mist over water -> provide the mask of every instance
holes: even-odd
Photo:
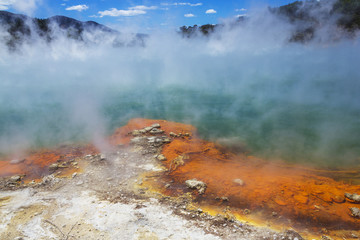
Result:
[[[325,42],[319,40],[328,36],[317,36],[314,41],[304,44],[288,42],[292,28],[289,24],[267,14],[254,12],[248,23],[235,28],[227,27],[209,37],[183,38],[176,32],[154,32],[146,39],[146,46],[114,48],[105,38],[102,44],[90,45],[59,37],[57,41],[47,44],[39,40],[22,46],[17,52],[8,52],[5,45],[0,47],[0,153],[19,152],[31,147],[50,146],[64,142],[91,141],[101,147],[105,136],[135,117],[156,118],[188,123],[195,125],[203,137],[212,140],[227,138],[237,142],[252,154],[271,159],[281,159],[330,166],[342,166],[358,164],[360,152],[360,74],[358,67],[360,60],[360,49],[358,38]]]

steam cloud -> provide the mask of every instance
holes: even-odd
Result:
[[[4,44],[0,48],[0,151],[4,153],[14,152],[30,147],[55,144],[67,141],[91,140],[101,147],[104,137],[133,117],[159,118],[187,122],[196,125],[204,137],[213,138],[230,137],[244,143],[251,152],[271,158],[282,158],[290,160],[313,161],[326,165],[344,165],[356,162],[360,154],[360,74],[358,70],[360,59],[358,38],[329,41],[323,40],[332,38],[325,30],[332,26],[323,26],[314,40],[306,44],[292,43],[288,39],[295,27],[265,10],[248,11],[249,19],[243,24],[233,28],[229,20],[224,21],[225,27],[210,36],[187,39],[174,32],[154,32],[148,38],[145,46],[113,48],[113,37],[93,34],[84,37],[97,39],[93,45],[68,39],[59,29],[51,33],[58,37],[50,44],[38,39],[33,39],[24,44],[17,52],[9,52]],[[0,31],[0,38],[6,38],[6,31]],[[123,33],[124,38],[133,36]]]

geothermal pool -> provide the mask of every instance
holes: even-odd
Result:
[[[76,44],[56,45],[48,48],[41,45],[14,53],[6,53],[0,57],[0,151],[5,155],[30,148],[47,147],[66,142],[94,142],[98,147],[102,145],[103,138],[133,117],[163,119],[192,124],[197,127],[202,138],[227,144],[237,151],[245,152],[267,159],[304,163],[324,167],[341,167],[358,165],[360,153],[360,87],[358,66],[359,58],[359,43],[353,40],[324,44],[313,43],[309,44],[284,43],[275,38],[257,39],[257,32],[250,32],[250,38],[242,39],[240,30],[220,40],[216,38],[204,39],[182,39],[178,35],[169,33],[150,36],[146,47],[114,48],[106,46],[87,47]],[[251,37],[258,40],[251,44]]]

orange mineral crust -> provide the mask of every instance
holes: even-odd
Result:
[[[162,154],[168,159],[161,163],[169,170],[161,177],[163,181],[153,181],[154,188],[166,195],[178,196],[190,191],[195,197],[195,201],[205,206],[224,207],[229,207],[235,215],[244,213],[256,216],[266,216],[273,222],[283,223],[298,228],[305,228],[311,231],[326,230],[360,230],[360,222],[358,218],[351,216],[350,208],[360,206],[344,197],[345,193],[360,193],[360,186],[337,181],[325,176],[324,171],[280,163],[270,162],[246,155],[235,155],[218,146],[213,143],[199,139],[196,135],[196,129],[188,125],[156,120],[135,119],[123,128],[119,129],[113,137],[123,135],[135,129],[140,129],[158,122],[167,135],[171,136],[170,132],[183,134],[173,137],[171,142],[163,147]],[[185,180],[196,179],[205,183],[207,187],[204,194],[186,187]],[[189,136],[183,136],[184,133],[189,133]],[[165,188],[166,182],[170,184]]]
[[[93,154],[98,152],[94,146],[90,145],[80,146],[65,145],[54,149],[44,149],[40,150],[32,151],[25,153],[20,157],[8,157],[2,161],[0,161],[0,177],[4,177],[14,175],[25,175],[27,179],[35,179],[40,177],[47,173],[48,173],[48,168],[52,163],[61,162],[67,161],[75,158],[84,156],[88,154]]]
[[[354,231],[358,234],[360,233],[360,219],[353,215],[349,208],[359,208],[360,206],[356,201],[345,198],[345,193],[360,194],[360,185],[353,185],[327,177],[327,170],[315,169],[264,160],[250,156],[233,154],[225,148],[199,138],[194,127],[189,125],[162,120],[132,119],[127,125],[116,130],[114,134],[107,139],[111,146],[122,144],[129,145],[130,141],[134,136],[134,131],[143,129],[154,124],[160,124],[161,128],[171,141],[163,145],[161,152],[164,156],[163,161],[158,162],[168,170],[144,179],[144,185],[165,195],[175,197],[182,196],[186,193],[191,193],[194,203],[211,213],[222,213],[252,221],[261,222],[276,226],[292,227],[298,230],[317,234],[326,233],[337,239],[341,239]],[[46,169],[50,164],[65,158],[71,158],[96,153],[96,149],[90,145],[83,147],[72,147],[68,146],[54,150],[45,150],[31,153],[22,160],[14,164],[10,160],[0,162],[1,176],[7,176],[18,173],[33,175]],[[206,184],[206,189],[189,189],[185,182],[191,179],[195,179]],[[329,171],[328,176],[337,176],[336,171]],[[345,179],[347,171],[343,171],[338,173]],[[358,171],[354,169],[348,172],[353,176]],[[145,136],[152,135],[147,132]]]

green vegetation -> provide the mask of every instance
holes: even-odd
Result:
[[[337,24],[342,27],[352,32],[360,29],[360,0],[339,0],[334,4],[333,9],[333,13],[336,14],[340,14],[341,16],[338,21]]]
[[[348,36],[352,37],[354,32],[360,30],[360,0],[337,0],[332,7],[329,8],[325,5],[329,2],[323,1],[307,0],[305,1],[298,1],[276,8],[269,8],[269,11],[273,14],[294,25],[294,31],[289,38],[289,42],[299,42],[304,43],[313,40],[319,28],[325,25],[329,25],[330,26],[335,24],[336,28],[345,30],[345,32],[350,33]],[[207,36],[223,26],[218,24],[216,25],[207,24],[200,26],[195,25],[193,26],[184,26],[179,29],[183,37],[189,38],[199,36]],[[239,17],[237,21],[232,24],[236,27],[240,23],[247,19],[243,17]]]
[[[338,28],[346,30],[349,33],[353,33],[360,29],[360,0],[337,0],[331,8],[326,8],[321,4],[329,4],[326,2],[311,0],[299,1],[276,8],[271,8],[270,11],[279,16],[285,17],[289,21],[297,26],[297,30],[293,34],[290,41],[301,42],[306,42],[312,40],[315,35],[317,28],[322,25],[335,23]]]

